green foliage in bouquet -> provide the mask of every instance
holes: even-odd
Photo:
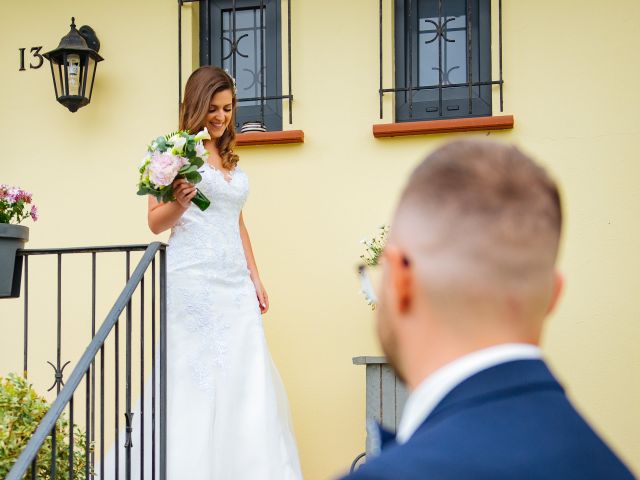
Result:
[[[0,479],[5,478],[44,416],[50,407],[49,403],[35,392],[26,379],[14,374],[9,374],[5,378],[0,377]],[[69,478],[69,422],[63,414],[57,422],[55,431],[56,445],[56,478]],[[85,479],[86,455],[86,440],[85,436],[78,427],[74,425],[73,434],[73,478],[81,480]],[[51,467],[52,439],[50,434],[41,447],[37,456],[35,477],[41,480],[49,480],[51,476]],[[24,478],[31,478],[30,468]]]

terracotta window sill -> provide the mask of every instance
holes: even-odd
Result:
[[[304,132],[301,130],[290,130],[288,131],[253,132],[236,134],[236,146],[270,145],[271,144],[281,144],[304,143]]]
[[[377,138],[399,136],[429,134],[436,134],[452,132],[479,131],[512,129],[514,125],[514,118],[511,114],[502,116],[480,117],[454,119],[450,119],[382,124],[377,124],[373,125],[373,135]]]

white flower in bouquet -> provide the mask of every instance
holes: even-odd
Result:
[[[208,156],[208,152],[201,141],[200,141],[195,145],[195,149],[196,155],[197,155],[202,158],[206,158]]]
[[[168,141],[173,145],[172,152],[173,154],[178,155],[182,154],[183,153],[183,149],[187,141],[188,140],[184,137],[176,134]]]
[[[205,126],[202,131],[195,135],[194,140],[197,142],[205,140],[211,140],[211,137],[208,131]]]

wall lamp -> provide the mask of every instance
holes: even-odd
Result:
[[[59,102],[73,112],[88,104],[91,99],[97,63],[104,59],[98,54],[100,43],[93,29],[88,26],[83,26],[77,31],[74,17],[72,17],[71,30],[61,40],[57,48],[44,54],[50,63],[56,98]]]

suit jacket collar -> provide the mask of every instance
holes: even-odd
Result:
[[[564,393],[564,390],[542,360],[516,360],[497,365],[479,372],[465,380],[448,393],[429,415],[418,429],[420,430],[430,423],[438,421],[456,411],[490,400],[537,390],[556,390]]]

